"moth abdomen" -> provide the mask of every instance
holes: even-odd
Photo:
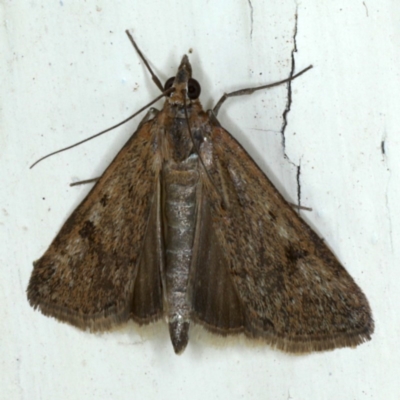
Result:
[[[190,270],[193,254],[193,247],[196,225],[196,208],[199,176],[198,169],[198,160],[196,156],[192,156],[182,163],[167,162],[163,170],[164,183],[163,192],[163,215],[165,238],[165,275],[167,311],[171,340],[176,353],[181,353],[186,346],[189,338],[188,334],[190,321],[191,306],[189,296],[189,282]]]

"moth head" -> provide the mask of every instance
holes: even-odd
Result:
[[[184,103],[189,104],[194,100],[198,99],[201,91],[200,84],[196,80],[192,78],[192,68],[187,55],[184,55],[175,77],[172,77],[167,80],[164,86],[164,90],[168,90],[169,88],[174,87],[175,89],[170,95],[170,101],[175,104],[179,104],[184,105]]]

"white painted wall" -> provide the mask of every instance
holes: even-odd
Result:
[[[0,3],[0,168],[2,179],[0,194],[0,398],[9,399],[205,399],[290,399],[398,399],[400,395],[399,374],[400,293],[399,238],[399,194],[400,5],[394,0],[334,1],[305,0],[297,3],[274,0],[208,1],[47,1],[16,2],[7,0]],[[220,122],[237,137],[289,200],[297,201],[296,166],[301,164],[301,203],[314,209],[303,216],[325,239],[370,299],[377,328],[372,341],[357,348],[302,356],[290,356],[265,346],[251,347],[246,341],[221,346],[196,333],[180,358],[173,353],[165,324],[157,324],[150,334],[130,324],[112,333],[94,336],[48,318],[29,308],[25,293],[34,260],[41,256],[64,221],[91,188],[67,186],[71,182],[99,175],[135,129],[138,119],[93,142],[51,158],[29,171],[29,164],[47,153],[80,140],[122,120],[159,94],[123,32],[129,28],[162,80],[173,76],[182,55],[192,48],[191,59],[197,79],[202,83],[202,102],[208,109],[223,92],[275,81],[289,76],[296,8],[298,12],[296,71],[312,63],[314,69],[293,83],[293,100],[285,132],[287,160],[283,155],[281,128],[287,93],[285,86],[244,98],[228,100],[220,114]]]

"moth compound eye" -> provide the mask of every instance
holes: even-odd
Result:
[[[171,88],[173,85],[175,78],[176,77],[172,77],[168,79],[165,83],[164,87],[164,91],[165,91]],[[172,92],[167,95],[170,96]]]
[[[198,98],[201,92],[201,88],[199,83],[194,79],[190,78],[188,82],[188,97],[193,100]]]

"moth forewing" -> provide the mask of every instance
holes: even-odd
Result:
[[[262,338],[281,349],[292,352],[306,352],[332,349],[337,347],[354,346],[370,339],[374,326],[368,301],[362,292],[325,244],[297,214],[278,192],[269,180],[237,141],[219,125],[212,130],[211,138],[214,144],[214,155],[219,161],[230,201],[229,208],[212,207],[212,220],[225,253],[229,255],[228,263],[230,274],[246,315],[244,331],[247,335]]]
[[[133,289],[153,201],[159,172],[154,169],[154,142],[151,130],[152,120],[142,125],[121,150],[87,196],[67,220],[45,254],[34,263],[34,267],[27,291],[28,299],[33,308],[39,308],[43,313],[84,329],[88,328],[94,331],[107,329],[130,318]]]

